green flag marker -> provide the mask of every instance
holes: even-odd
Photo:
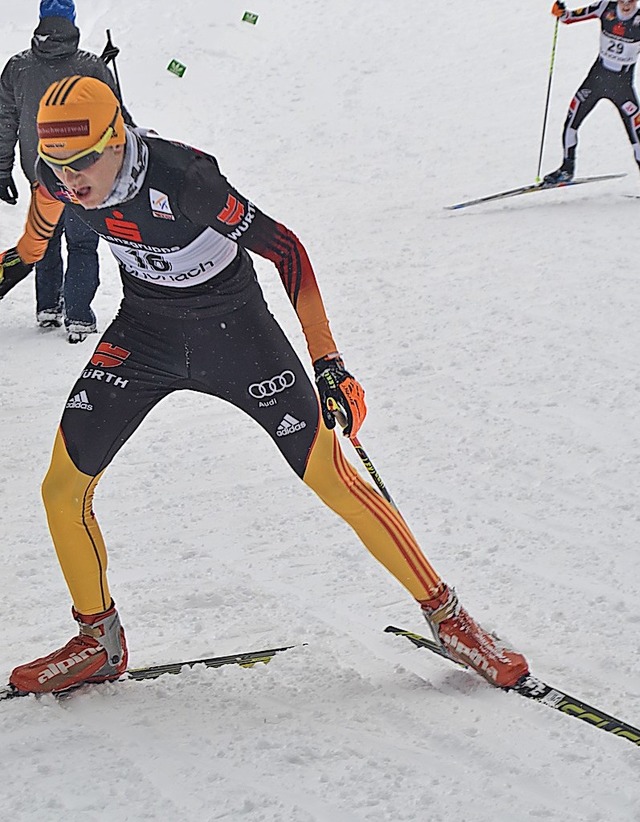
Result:
[[[186,66],[174,59],[170,61],[167,69],[179,77],[183,76],[186,70]]]
[[[254,25],[258,22],[258,15],[247,11],[243,14],[242,20],[251,24]]]

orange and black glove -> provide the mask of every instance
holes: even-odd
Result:
[[[9,291],[30,273],[34,266],[33,263],[24,263],[20,257],[16,248],[11,248],[0,255],[0,299],[6,295]]]
[[[558,18],[562,17],[566,10],[566,6],[562,0],[555,0],[554,4],[551,11],[552,15]]]
[[[344,436],[354,437],[360,429],[366,415],[365,393],[363,388],[357,381],[344,367],[344,363],[340,357],[333,357],[326,356],[314,362],[315,379],[320,398],[322,414],[325,425],[332,430],[336,424],[336,415],[343,416],[346,423],[343,429]]]

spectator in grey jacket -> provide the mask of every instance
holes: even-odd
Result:
[[[75,11],[73,0],[40,0],[40,23],[35,29],[30,48],[11,57],[0,75],[0,200],[13,205],[17,203],[18,193],[12,174],[16,142],[19,146],[22,171],[32,185],[35,180],[34,168],[37,155],[36,117],[40,98],[54,81],[73,75],[91,76],[101,80],[117,92],[113,76],[102,59],[98,55],[78,49],[80,33],[75,24]],[[37,321],[42,328],[62,326],[63,320],[69,342],[80,342],[96,330],[96,317],[90,306],[99,285],[98,256],[97,252],[98,236],[67,209],[42,261],[36,267],[36,299]],[[67,267],[64,273],[61,251],[62,232],[66,235],[67,253]],[[127,112],[122,110],[128,125],[134,124]]]

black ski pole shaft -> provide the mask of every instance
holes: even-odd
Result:
[[[364,466],[372,478],[383,497],[400,513],[398,508],[382,479],[357,437],[351,436],[349,439]],[[344,413],[334,400],[330,409],[333,413],[338,423],[343,429],[347,424],[347,419]]]
[[[366,469],[369,473],[383,496],[397,511],[397,506],[391,495],[387,489],[381,477],[356,436],[350,438],[351,443]]]
[[[552,83],[555,61],[556,48],[558,35],[559,25],[560,19],[556,16],[552,46],[549,75],[547,91],[544,115],[541,141],[536,179],[537,184],[542,180],[540,176],[547,123]]]
[[[119,100],[123,103],[123,100],[121,87],[116,63],[116,57],[115,55],[112,57],[113,69]],[[109,29],[106,30],[108,40],[107,45],[109,47],[113,47],[111,39],[111,34]]]

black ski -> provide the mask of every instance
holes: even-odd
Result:
[[[603,730],[630,741],[640,747],[640,729],[632,726],[576,698],[561,690],[550,686],[530,674],[518,681],[515,686],[505,690],[514,692],[526,698],[583,721]],[[432,639],[389,625],[384,631],[405,637],[416,646],[430,651],[464,668],[464,664],[452,658],[443,647],[439,645]]]
[[[276,654],[290,649],[295,646],[285,646],[278,648],[241,653],[225,656],[211,657],[147,667],[129,669],[118,681],[155,679],[165,674],[179,674],[183,668],[192,668],[198,665],[203,665],[210,668],[216,668],[227,665],[238,665],[244,667],[250,667],[258,663],[268,663]],[[9,685],[0,689],[0,701],[30,695]],[[62,691],[56,692],[53,696],[62,697],[80,689],[91,687],[90,683]]]
[[[457,210],[471,206],[503,199],[539,191],[549,190],[620,178],[627,175],[624,173],[617,173],[579,178],[575,178],[571,181],[554,184],[547,184],[542,181],[538,183],[522,186],[509,190],[490,195],[477,198],[443,207],[448,210]]]

